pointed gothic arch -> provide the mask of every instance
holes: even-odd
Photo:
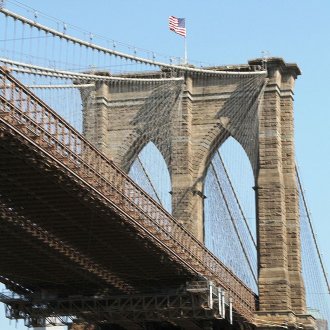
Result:
[[[249,61],[248,65],[227,68],[230,74],[211,74],[185,73],[183,89],[181,81],[170,93],[158,90],[152,96],[156,102],[150,107],[148,101],[150,89],[146,88],[137,93],[133,90],[129,93],[123,93],[119,90],[113,89],[109,92],[102,88],[95,90],[96,97],[92,109],[85,109],[91,125],[86,125],[85,134],[116,162],[125,168],[127,151],[135,143],[137,136],[143,135],[153,141],[157,135],[162,144],[167,146],[172,183],[173,203],[173,216],[199,239],[203,242],[203,178],[214,150],[221,144],[220,133],[227,130],[229,134],[239,141],[248,154],[255,173],[258,215],[259,271],[259,309],[261,313],[268,312],[270,320],[279,311],[289,311],[285,319],[290,319],[293,311],[297,315],[304,314],[306,310],[304,287],[300,271],[301,267],[300,261],[298,195],[295,178],[294,146],[293,137],[293,92],[295,79],[301,74],[297,65],[284,62],[282,58],[270,58],[267,62],[267,73],[254,75],[255,68],[265,63],[260,59]],[[160,105],[165,105],[168,111],[163,116],[159,116]],[[250,112],[251,105],[258,105],[260,100],[261,107]],[[159,128],[166,126],[167,135]],[[241,116],[247,113],[251,114],[243,120]],[[164,117],[168,120],[164,126]],[[139,95],[139,102],[134,101]],[[92,123],[96,115],[95,125]],[[258,117],[254,116],[258,110]]]
[[[245,151],[238,141],[230,137],[215,151],[209,163],[204,180],[203,192],[205,197],[204,202],[204,241],[207,248],[209,249],[247,285],[257,293],[257,258],[256,235],[256,216],[254,184],[254,175],[250,161]]]

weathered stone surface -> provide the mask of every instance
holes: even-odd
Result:
[[[200,240],[203,241],[203,181],[213,153],[229,136],[228,128],[232,123],[230,108],[226,110],[231,95],[237,91],[239,81],[220,79],[212,75],[208,78],[187,74],[181,97],[180,113],[174,114],[168,124],[171,128],[171,136],[166,136],[166,142],[153,123],[157,123],[153,113],[148,115],[149,123],[141,122],[140,117],[141,108],[151,92],[147,88],[129,89],[124,83],[117,86],[98,85],[95,91],[91,93],[93,102],[88,105],[85,101],[84,120],[84,134],[112,159],[128,171],[130,166],[145,144],[150,141],[154,142],[163,154],[169,169],[172,181],[173,215]],[[299,323],[305,324],[305,329],[312,329],[315,325],[312,319],[301,315],[306,314],[305,292],[301,274],[298,193],[295,175],[293,111],[293,95],[294,81],[300,72],[296,64],[287,64],[280,58],[270,58],[267,63],[268,79],[261,102],[261,110],[259,114],[258,162],[253,165],[256,177],[257,215],[259,266],[259,311],[256,316],[256,324],[262,329],[285,324],[293,328]],[[262,65],[261,59],[248,62],[252,65]],[[244,147],[251,161],[252,157],[249,148]],[[163,148],[170,145],[169,151]]]

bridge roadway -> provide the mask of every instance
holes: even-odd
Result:
[[[111,161],[104,156],[67,123],[3,68],[0,68],[0,251],[1,257],[0,270],[1,280],[14,292],[20,294],[20,298],[10,299],[5,296],[1,298],[9,307],[11,317],[39,318],[54,315],[77,315],[84,319],[98,321],[106,319],[105,314],[97,314],[77,308],[78,303],[72,304],[72,300],[88,301],[100,299],[104,302],[115,297],[137,298],[183,296],[176,308],[183,318],[222,318],[220,296],[215,294],[215,302],[218,296],[218,314],[209,298],[197,296],[197,304],[203,304],[200,299],[206,299],[201,315],[197,316],[188,283],[204,280],[214,285],[213,294],[217,287],[223,290],[232,302],[235,317],[252,324],[257,297],[228,269],[209,251]],[[212,297],[211,285],[207,284],[207,290],[199,290]],[[188,306],[181,306],[183,299],[189,299]],[[164,320],[171,321],[170,313],[165,315]],[[67,302],[61,308],[58,301]],[[48,308],[40,308],[41,301]]]

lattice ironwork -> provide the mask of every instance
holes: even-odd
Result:
[[[135,323],[156,321],[163,320],[175,323],[178,319],[195,320],[213,320],[226,319],[232,324],[232,305],[225,292],[221,289],[214,286],[211,282],[203,281],[196,281],[187,284],[186,288],[167,294],[150,295],[142,294],[119,296],[72,297],[65,299],[38,299],[19,296],[12,296],[4,294],[0,294],[0,300],[7,305],[7,317],[14,319],[20,318],[24,319],[27,326],[43,326],[48,323],[59,324],[69,324],[78,317],[81,320],[98,324],[107,323],[120,323],[129,321]]]

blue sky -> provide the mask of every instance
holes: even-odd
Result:
[[[330,163],[330,95],[329,87],[330,65],[328,60],[330,51],[330,2],[326,0],[309,1],[305,0],[209,0],[205,1],[191,0],[116,0],[96,0],[92,1],[82,0],[20,0],[26,5],[92,32],[139,47],[174,56],[183,56],[183,47],[182,38],[169,31],[167,25],[167,19],[169,15],[186,18],[188,51],[188,59],[219,65],[245,63],[250,59],[260,57],[263,50],[269,51],[270,55],[282,57],[288,62],[296,62],[304,73],[298,78],[295,91],[295,108],[296,154],[310,209],[327,269],[330,269],[330,226],[328,205],[330,205],[330,177],[329,173]],[[14,329],[14,323],[10,327],[7,321],[0,321],[1,330]]]

